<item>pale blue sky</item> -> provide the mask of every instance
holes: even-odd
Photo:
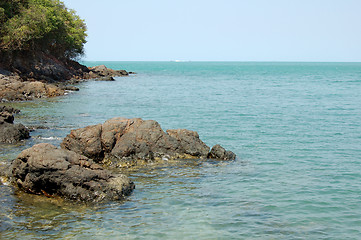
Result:
[[[155,61],[181,60],[204,61],[356,61],[361,62],[361,0],[205,0],[95,0],[63,0],[67,7],[75,10],[86,21],[88,28],[88,42],[86,46],[86,60]]]

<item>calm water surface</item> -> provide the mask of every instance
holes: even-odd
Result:
[[[168,165],[156,166],[128,173],[137,186],[134,192],[125,202],[111,202],[99,205],[74,204],[15,192],[10,186],[0,185],[0,239],[7,239],[351,239],[361,239],[361,63],[249,63],[227,62],[85,62],[89,66],[103,64],[116,69],[125,69],[139,73],[130,77],[116,78],[116,82],[90,82],[78,84],[80,91],[57,98],[9,104],[22,110],[15,120],[28,125],[41,125],[50,128],[33,131],[31,139],[16,146],[0,145],[0,163],[3,167],[22,150],[39,142],[47,142],[57,145],[73,129],[103,122],[112,117],[138,117],[157,120],[164,129],[185,128],[197,131],[204,142],[208,145],[220,144],[236,153],[239,157],[235,162],[185,161]]]

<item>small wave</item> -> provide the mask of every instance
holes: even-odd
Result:
[[[88,113],[81,113],[74,116],[78,117],[88,117],[92,116]]]

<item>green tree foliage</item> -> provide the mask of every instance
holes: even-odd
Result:
[[[83,20],[78,17],[74,11],[67,9],[61,1],[57,0],[0,0],[0,51],[4,52],[19,51],[43,51],[60,58],[73,58],[83,54],[86,35],[86,26]]]

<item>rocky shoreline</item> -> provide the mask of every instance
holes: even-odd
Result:
[[[44,76],[44,79],[39,80],[32,78],[22,76],[16,72],[11,72],[0,68],[0,102],[17,101],[25,101],[42,98],[54,97],[64,95],[66,91],[78,91],[79,89],[71,85],[84,81],[92,80],[103,81],[114,81],[114,77],[129,76],[128,72],[124,70],[114,70],[102,65],[98,66],[87,68],[85,67],[78,70],[76,75],[73,75],[71,79],[55,80]]]
[[[211,148],[200,139],[197,132],[184,129],[174,129],[163,131],[158,122],[151,120],[143,120],[139,118],[127,119],[118,117],[106,121],[102,124],[95,125],[73,130],[63,140],[60,148],[44,143],[35,145],[21,152],[3,174],[16,187],[28,193],[53,197],[58,197],[76,201],[95,202],[110,200],[120,200],[131,194],[136,185],[124,174],[112,172],[106,169],[116,169],[133,168],[182,159],[197,159],[202,160],[211,159],[225,161],[236,159],[236,155],[217,144]],[[67,91],[79,91],[73,84],[92,79],[102,81],[114,81],[115,76],[129,76],[128,72],[124,70],[112,70],[103,65],[89,68],[74,63],[77,69],[70,79],[62,81],[58,78],[64,75],[64,69],[57,73],[45,68],[34,73],[20,74],[0,69],[0,102],[13,101],[24,101],[63,95]],[[0,107],[0,143],[14,143],[30,137],[29,129],[21,124],[14,124],[14,115],[20,111],[7,107]],[[46,80],[38,80],[33,76],[42,77]],[[43,72],[54,78],[44,77]],[[57,65],[51,69],[60,69]]]

